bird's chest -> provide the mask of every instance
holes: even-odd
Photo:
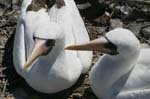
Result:
[[[150,80],[150,75],[149,77],[150,71],[150,66],[142,64],[137,64],[132,71],[125,85],[124,86],[124,90],[123,88],[124,91],[129,90],[137,90],[150,89],[150,84],[149,86]]]
[[[45,85],[54,84],[55,86],[55,82],[58,82],[59,80],[65,82],[69,80],[70,72],[68,68],[67,69],[67,65],[65,59],[61,59],[57,58],[55,62],[52,60],[47,61],[42,59],[38,60],[32,67],[28,73],[28,75],[27,79],[31,79],[29,80],[27,80],[31,83],[37,83],[41,81],[45,81],[44,82]],[[37,78],[35,79],[32,78]]]

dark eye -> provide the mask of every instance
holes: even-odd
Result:
[[[55,45],[55,40],[49,39],[51,40],[47,40],[44,45],[43,48],[47,50],[44,55],[46,55],[52,50]]]
[[[105,43],[105,48],[112,50],[111,51],[109,54],[112,55],[116,55],[120,53],[117,51],[118,47],[114,44],[105,36],[106,40],[107,38],[108,43],[106,45]]]
[[[106,38],[108,42],[105,46],[105,48],[112,49],[113,50],[117,50],[118,49],[116,45],[114,44],[105,36],[105,38]]]
[[[33,36],[33,38],[34,42],[36,38],[43,40],[46,40],[45,45],[46,47],[55,46],[55,40],[51,39],[46,39],[40,38]]]
[[[106,48],[114,50],[117,50],[117,46],[110,42],[106,44],[105,47]]]
[[[55,44],[55,40],[49,39],[51,40],[47,40],[45,44],[47,47],[54,46]]]

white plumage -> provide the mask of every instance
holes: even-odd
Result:
[[[15,38],[13,56],[14,64],[17,71],[26,81],[32,88],[38,91],[46,93],[54,93],[66,89],[70,87],[76,82],[79,77],[81,73],[85,72],[89,69],[91,62],[92,56],[92,52],[82,52],[64,51],[65,46],[69,44],[75,44],[79,42],[88,41],[89,39],[88,35],[83,22],[81,18],[73,0],[65,0],[66,6],[65,6],[60,9],[59,9],[54,5],[50,10],[49,8],[49,13],[43,8],[36,12],[32,11],[26,11],[27,8],[29,4],[31,4],[31,0],[24,0],[22,6],[20,17],[19,17],[16,31]],[[55,40],[55,44],[50,52],[45,56],[41,56],[37,58],[27,70],[23,70],[25,63],[31,55],[34,45],[36,42],[34,41],[34,37],[39,38],[41,38],[45,40]],[[86,56],[87,60],[84,59]]]
[[[100,51],[106,53],[101,57],[99,59],[91,69],[89,78],[91,87],[94,93],[98,98],[103,99],[149,99],[150,97],[150,75],[149,77],[150,69],[150,63],[149,59],[150,55],[150,49],[141,49],[140,47],[140,43],[139,41],[133,33],[129,30],[121,28],[117,28],[109,32],[103,37],[93,40],[93,41],[77,45],[68,46],[66,49],[71,50],[95,50]]]
[[[64,31],[66,35],[66,39],[65,46],[69,46],[68,45],[81,43],[89,41],[89,37],[83,21],[75,4],[74,0],[65,0],[66,6],[60,9],[56,9],[54,5],[49,11],[49,15],[51,20],[56,22],[60,24],[64,29]],[[83,52],[79,51],[77,53],[78,58],[79,57],[84,68],[82,72],[85,73],[88,71],[89,67],[91,64],[92,56],[92,52],[86,51]],[[86,60],[85,58],[86,56]]]
[[[140,44],[138,40],[133,34],[133,33],[128,30],[120,28],[107,32],[106,36],[110,41],[118,47],[118,50],[119,54],[117,55],[112,56],[108,55],[103,55],[93,67],[91,71],[90,72],[90,83],[93,91],[96,95],[97,96],[102,99],[149,99],[150,97],[150,76],[149,78],[150,68],[149,70],[150,64],[149,59],[150,53],[150,49],[140,49]]]

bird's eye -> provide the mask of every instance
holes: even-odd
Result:
[[[55,40],[51,39],[46,39],[35,37],[33,35],[33,39],[35,42],[36,39],[45,40],[45,44],[44,44],[46,47],[55,46]]]
[[[106,40],[107,38],[108,43],[106,45],[105,43],[105,48],[112,50],[111,51],[109,54],[112,55],[116,55],[120,53],[117,51],[118,47],[114,44],[105,36]]]
[[[106,44],[105,43],[105,48],[112,49],[113,50],[117,50],[117,46],[110,42]]]
[[[33,39],[36,43],[38,41],[39,42],[43,42],[43,45],[41,46],[44,46],[48,48],[55,46],[55,40],[53,39],[46,39],[33,36]]]
[[[47,47],[54,46],[55,44],[55,40],[49,39],[51,40],[47,40],[45,44]]]
[[[114,44],[105,36],[105,38],[108,42],[109,43],[105,44],[105,48],[114,49],[112,50],[117,50],[118,49],[116,45]]]

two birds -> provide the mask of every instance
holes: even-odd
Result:
[[[105,36],[89,42],[89,38],[83,22],[80,16],[75,4],[73,0],[64,0],[65,5],[58,9],[55,3],[50,9],[46,9],[46,7],[42,7],[36,11],[31,10],[29,5],[34,2],[31,0],[24,0],[23,3],[21,13],[19,18],[15,37],[13,57],[16,70],[26,81],[32,88],[38,91],[46,93],[54,93],[66,89],[70,87],[76,82],[79,77],[81,73],[87,72],[91,64],[92,54],[89,50],[96,50],[105,53],[97,62],[93,67],[90,73],[90,81],[91,87],[96,96],[103,99],[148,99],[150,96],[149,82],[150,84],[149,69],[150,63],[148,59],[150,55],[150,49],[140,49],[140,44],[138,40],[131,31],[122,28],[118,28],[108,32]],[[68,51],[70,50],[87,50],[85,51]],[[69,49],[64,51],[64,48]]]

